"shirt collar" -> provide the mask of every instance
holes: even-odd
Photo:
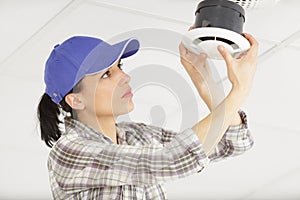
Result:
[[[73,119],[66,119],[65,122],[65,133],[62,134],[67,134],[75,130],[79,135],[85,137],[85,138],[96,139],[101,139],[113,144],[113,142],[110,138],[106,136],[101,132],[77,120]],[[117,122],[116,124],[117,138],[118,144],[125,144],[126,142],[126,133],[120,126],[119,128]]]

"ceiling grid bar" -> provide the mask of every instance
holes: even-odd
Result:
[[[259,56],[259,61],[257,62],[261,63],[263,62],[275,53],[279,51],[288,46],[298,39],[300,38],[300,29],[289,36],[287,38],[276,44],[272,47],[267,50],[260,55]],[[292,45],[291,47],[293,47]]]

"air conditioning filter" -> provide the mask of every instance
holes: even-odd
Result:
[[[267,7],[268,8],[273,6],[281,0],[229,0],[236,3],[241,6],[245,9],[250,9],[263,8]]]
[[[204,0],[199,3],[195,15],[196,17],[194,25],[195,25],[195,29],[188,31],[183,37],[182,41],[185,46],[191,51],[197,54],[203,53],[207,54],[209,58],[216,59],[223,59],[217,49],[217,45],[223,45],[234,57],[238,57],[242,53],[248,50],[250,47],[248,40],[241,35],[243,31],[243,25],[245,21],[245,12],[243,8],[238,4],[231,1],[225,0]]]

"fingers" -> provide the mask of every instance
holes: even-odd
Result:
[[[193,25],[191,25],[188,30],[189,31],[195,28],[195,26]]]
[[[198,55],[194,54],[192,54],[191,59],[193,60],[191,60],[194,65],[201,67],[205,66],[207,61],[207,55],[204,53],[202,53]]]
[[[258,46],[258,42],[252,35],[247,33],[243,33],[244,37],[250,42],[251,46]]]
[[[180,43],[179,48],[179,52],[181,57],[185,56],[187,51],[187,48],[182,44],[184,43]]]
[[[200,53],[199,58],[200,56],[200,59],[205,61],[207,58],[208,57],[206,53]]]
[[[180,56],[183,57],[189,58],[192,62],[193,59],[199,60],[205,62],[208,57],[206,53],[201,53],[198,55],[187,49],[182,42],[179,44],[179,48]]]
[[[257,56],[258,52],[259,43],[258,42],[253,36],[247,33],[242,34],[244,35],[244,36],[249,42],[251,46],[248,52],[250,52],[248,53],[254,56]]]
[[[188,51],[186,47],[182,44],[184,43],[180,43],[179,48],[180,58],[181,62],[188,72],[190,69],[188,68],[191,68],[191,62],[187,57],[187,51]]]
[[[228,66],[229,62],[230,64],[233,58],[232,56],[224,46],[220,45],[219,44],[218,49],[219,53],[221,54],[225,61]]]

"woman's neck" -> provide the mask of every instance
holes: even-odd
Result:
[[[111,139],[115,145],[116,143],[117,145],[117,129],[115,123],[115,118],[112,116],[95,117],[79,116],[78,115],[79,120],[87,125],[100,132]]]

